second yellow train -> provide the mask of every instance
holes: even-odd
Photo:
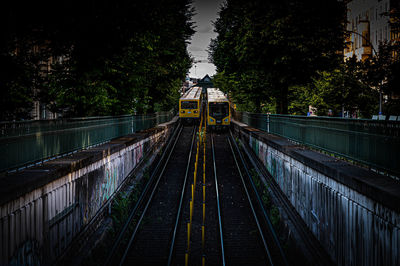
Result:
[[[207,88],[207,101],[206,105],[207,117],[207,126],[212,129],[226,129],[230,126],[231,114],[230,107],[230,103],[227,97],[223,92],[216,88]]]

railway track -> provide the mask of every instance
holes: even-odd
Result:
[[[265,185],[267,182],[270,192],[283,210],[288,218],[288,222],[296,231],[302,244],[302,248],[303,256],[307,258],[308,264],[313,265],[334,265],[334,264],[327,253],[315,237],[310,231],[300,216],[271,176],[252,151],[248,144],[244,143],[240,140],[240,148],[246,155],[243,160],[248,167],[252,167],[262,179]],[[297,263],[292,259],[291,264]],[[242,156],[241,151],[239,156]]]
[[[273,236],[274,235],[273,228],[268,223],[268,217],[262,212],[262,208],[255,199],[257,192],[249,184],[248,178],[243,171],[244,165],[235,148],[234,140],[227,134],[216,135],[215,133],[211,135],[212,162],[214,170],[215,190],[216,196],[218,219],[218,225],[221,265],[287,265],[286,259],[279,244]]]
[[[243,148],[239,148],[231,133],[216,134],[216,133],[207,134],[206,142],[199,141],[201,132],[196,133],[196,127],[184,127],[180,125],[169,142],[142,195],[132,212],[129,218],[104,265],[125,265],[129,264],[142,265],[288,265],[288,262],[252,179],[248,166],[256,163],[255,158],[246,150],[248,158],[243,154]],[[259,174],[264,174],[261,169],[256,168]],[[197,138],[197,153],[195,142]],[[198,177],[193,179],[193,174]]]
[[[109,255],[105,265],[125,265],[129,264],[142,265],[166,265],[169,257],[169,253],[173,251],[174,240],[174,232],[179,224],[180,211],[191,160],[193,156],[192,151],[195,133],[195,127],[186,127],[180,126],[174,138],[172,138],[162,158],[153,173],[148,189],[145,189],[140,201],[132,211],[131,215],[120,234]]]

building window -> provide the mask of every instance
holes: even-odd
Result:
[[[369,46],[369,42],[370,38],[368,31],[363,31],[362,36],[363,36],[362,41],[362,45],[363,47],[367,47]]]
[[[383,37],[384,41],[387,41],[387,26],[385,26],[384,31],[384,39]]]

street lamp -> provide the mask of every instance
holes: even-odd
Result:
[[[193,63],[194,63],[195,71],[195,76],[197,77],[196,71],[197,67],[197,63],[211,63],[207,60],[194,60]]]
[[[348,33],[352,33],[357,35],[361,37],[365,40],[366,40],[368,45],[370,45],[373,50],[374,53],[377,57],[378,53],[375,49],[371,41],[361,34],[357,32],[353,31],[347,31]],[[379,115],[383,114],[382,113],[382,98],[381,83],[383,82],[379,82],[378,88],[379,94]]]

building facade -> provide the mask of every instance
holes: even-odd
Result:
[[[391,31],[390,23],[389,22],[390,18],[389,14],[394,7],[398,5],[398,0],[352,0],[347,3],[347,18],[348,22],[347,27],[349,34],[347,38],[347,46],[345,49],[344,54],[345,58],[349,58],[355,55],[358,60],[363,60],[378,53],[380,43],[387,43],[396,39],[396,34]]]
[[[40,101],[39,93],[40,95],[40,89],[34,88],[33,91],[33,107],[30,115],[33,120],[37,120],[56,119],[60,117],[61,115],[57,113],[51,112],[45,103]],[[57,63],[62,64],[66,60],[66,56],[50,56],[46,58],[42,58],[38,63],[39,69],[39,75],[42,77],[46,77],[50,73],[52,69],[52,65]],[[42,52],[41,49],[47,49],[47,46],[39,47],[38,45],[34,45],[32,50],[34,54],[39,54]]]

